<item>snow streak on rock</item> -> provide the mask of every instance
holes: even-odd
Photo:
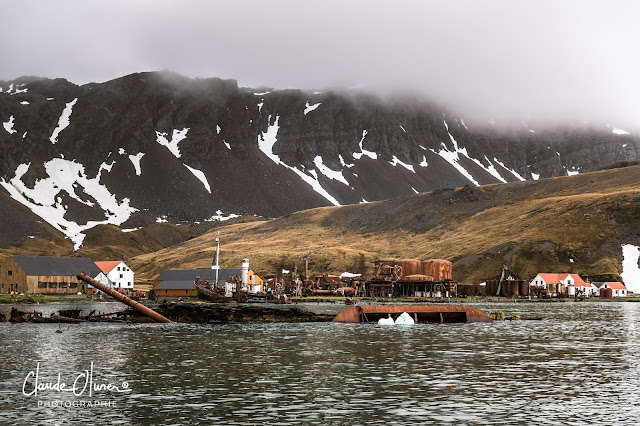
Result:
[[[444,120],[444,124],[446,128],[454,147],[454,151],[449,151],[444,143],[442,143],[442,149],[438,152],[432,151],[444,159],[452,165],[457,170],[464,176],[471,181],[474,185],[479,186],[479,184],[473,177],[459,162],[459,154],[464,154],[468,159],[469,157],[467,153],[466,148],[459,148],[457,142],[454,138],[449,132],[447,123]]]
[[[51,143],[53,144],[57,143],[57,139],[59,135],[70,123],[70,118],[72,111],[73,107],[79,98],[75,98],[74,100],[66,104],[66,106],[63,111],[59,119],[58,126],[54,130],[50,138]]]
[[[177,158],[181,157],[180,150],[178,145],[181,141],[185,139],[189,128],[185,128],[181,130],[174,129],[172,135],[170,142],[167,138],[167,133],[160,132],[156,131],[157,138],[157,142],[161,145],[166,146],[170,151]]]
[[[367,134],[367,130],[363,130],[362,138],[361,139],[359,143],[360,152],[358,153],[353,153],[352,155],[354,159],[359,159],[364,155],[372,159],[377,159],[377,153],[363,149],[363,142]]]
[[[304,115],[306,115],[310,112],[313,111],[318,108],[321,104],[322,103],[317,103],[313,105],[310,105],[308,101],[307,101],[305,105]]]
[[[126,197],[119,203],[115,196],[103,185],[99,182],[103,170],[109,171],[113,165],[102,164],[95,178],[86,177],[84,165],[71,161],[57,158],[44,163],[48,177],[36,181],[33,188],[29,188],[20,180],[29,169],[30,164],[22,164],[17,167],[14,177],[7,183],[3,178],[0,183],[10,194],[13,198],[29,208],[35,213],[55,228],[62,232],[74,242],[74,249],[79,249],[85,236],[82,232],[100,224],[110,224],[119,225],[128,220],[131,214],[137,210],[129,205],[130,200]],[[82,199],[76,193],[76,187],[81,187],[84,193],[97,202],[108,219],[100,221],[90,221],[85,224],[79,224],[64,217],[67,211],[68,206],[62,205],[62,193],[66,192],[72,199],[89,206],[96,205],[91,201]]]
[[[331,179],[339,181],[348,186],[350,186],[346,180],[343,175],[342,171],[335,171],[331,169],[324,165],[323,160],[321,156],[316,156],[314,159],[314,163],[319,172],[325,176]]]
[[[279,156],[273,153],[273,147],[277,140],[277,135],[279,128],[279,116],[276,116],[274,123],[268,127],[267,131],[260,134],[257,141],[259,149],[276,164],[281,165],[296,173],[299,177],[313,188],[317,193],[321,195],[334,205],[338,206],[341,204],[321,186],[318,180],[317,174],[310,176],[298,169],[290,166],[282,162]],[[268,119],[269,123],[271,120],[271,114]],[[316,170],[312,170],[311,173],[314,174]]]
[[[415,173],[415,171],[413,165],[410,165],[405,163],[401,161],[394,155],[392,158],[392,161],[389,162],[391,165],[395,167],[395,166],[400,165],[414,173]]]
[[[638,263],[640,256],[640,247],[626,243],[622,248],[623,259],[622,264],[622,271],[621,276],[628,290],[636,293],[640,292],[640,269]]]
[[[10,134],[16,133],[16,130],[13,128],[14,124],[14,117],[13,114],[7,122],[3,122],[3,126],[6,131]]]
[[[494,157],[494,161],[511,173],[518,179],[521,181],[525,181],[526,179],[521,176],[520,174],[513,170],[508,168],[501,162]]]
[[[128,157],[132,163],[135,169],[137,177],[141,175],[141,167],[140,162],[145,153],[139,153],[135,155],[128,155]]]
[[[197,169],[191,167],[185,164],[183,164],[194,176],[202,182],[206,190],[211,194],[211,189],[207,179],[203,172]]]

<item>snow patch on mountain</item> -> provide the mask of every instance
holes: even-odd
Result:
[[[217,134],[220,134],[221,130],[220,126],[218,125],[216,125],[216,130]]]
[[[399,126],[404,133],[408,133],[407,132],[403,126],[401,125],[399,125]]]
[[[345,167],[350,168],[354,166],[356,164],[349,164],[345,162],[341,154],[339,154],[339,159],[341,163],[342,166]]]
[[[14,124],[14,117],[12,114],[7,122],[3,122],[3,126],[6,131],[10,134],[16,133],[17,131],[13,128]]]
[[[622,129],[616,128],[615,127],[612,131],[612,133],[620,135],[626,135],[630,134],[630,133]]]
[[[513,170],[506,167],[505,164],[498,160],[494,156],[494,161],[497,163],[502,167],[511,173],[519,180],[521,181],[525,181],[526,179],[521,176],[520,174]]]
[[[73,107],[79,98],[75,98],[72,102],[67,103],[60,117],[59,116],[58,126],[54,130],[50,138],[51,144],[57,144],[57,139],[59,135],[70,123],[70,118],[72,111]]]
[[[376,160],[377,158],[377,153],[370,151],[365,150],[363,147],[363,142],[368,132],[367,130],[363,130],[362,136],[360,141],[359,144],[360,152],[358,153],[354,152],[351,156],[355,159],[359,159],[364,155],[372,159]]]
[[[426,156],[423,156],[423,159],[422,162],[418,165],[422,167],[427,167],[428,165],[428,163],[426,159]]]
[[[437,152],[433,150],[432,151],[448,162],[459,172],[474,184],[474,185],[479,186],[479,184],[467,170],[459,163],[460,159],[459,154],[464,154],[468,159],[469,157],[467,153],[466,148],[459,148],[457,142],[453,136],[449,133],[449,129],[445,120],[444,123],[450,138],[453,144],[454,150],[452,151],[449,150],[443,142],[442,145],[442,149]]]
[[[257,105],[259,109],[259,114],[261,111],[261,109],[264,104],[264,101],[261,101],[261,102],[257,104]]]
[[[343,175],[342,171],[335,171],[324,165],[323,160],[321,156],[316,156],[314,159],[314,163],[317,169],[325,176],[331,179],[339,181],[348,186],[350,186],[346,180]]]
[[[259,149],[270,159],[276,164],[284,166],[295,173],[304,181],[311,186],[314,191],[321,195],[334,205],[339,206],[339,202],[321,186],[318,180],[317,174],[310,176],[295,167],[290,166],[281,161],[279,156],[273,153],[273,147],[277,141],[277,135],[279,128],[279,116],[276,116],[274,123],[268,127],[267,131],[260,134],[257,141]],[[271,122],[271,115],[269,115],[268,122]],[[314,174],[315,170],[310,171],[310,173]]]
[[[197,169],[191,167],[183,163],[184,166],[198,179],[202,182],[206,190],[211,194],[211,189],[207,179],[203,172]]]
[[[31,104],[27,101],[21,101],[20,104],[23,105],[28,105]]]
[[[116,198],[104,185],[100,184],[102,170],[110,171],[114,161],[109,165],[103,162],[95,178],[86,177],[84,165],[72,161],[56,158],[45,163],[44,168],[49,177],[35,181],[34,188],[28,188],[21,179],[28,170],[31,164],[21,164],[17,167],[14,177],[8,182],[1,178],[0,183],[10,194],[14,199],[26,206],[52,226],[60,231],[73,241],[75,250],[79,249],[85,236],[84,231],[100,224],[110,224],[119,225],[128,220],[131,214],[137,210],[129,205],[130,201],[127,197],[119,202]],[[67,206],[62,205],[62,192],[66,192],[71,198],[83,204],[91,206],[96,205],[89,200],[83,200],[76,193],[76,187],[81,187],[84,193],[96,201],[108,219],[100,221],[90,221],[85,224],[79,224],[64,217],[67,212]]]
[[[395,167],[395,166],[400,165],[414,173],[416,173],[413,166],[405,163],[400,160],[394,155],[393,154],[392,161],[389,162],[391,165]]]
[[[306,115],[310,112],[313,111],[318,108],[321,104],[322,103],[317,103],[313,105],[310,105],[308,101],[307,101],[305,105],[304,115]]]
[[[156,131],[157,141],[160,145],[166,146],[170,151],[176,158],[180,158],[181,156],[180,150],[178,146],[180,142],[186,138],[189,128],[185,128],[181,130],[174,129],[173,131],[171,140],[167,140],[167,133],[161,132]]]
[[[214,215],[207,219],[205,219],[206,222],[217,221],[225,221],[234,218],[240,217],[240,215],[234,214],[233,213],[226,215],[220,210],[217,210],[215,215]]]
[[[132,163],[135,169],[137,177],[141,175],[141,164],[140,164],[142,157],[146,154],[144,153],[139,153],[135,155],[128,155],[128,157]]]

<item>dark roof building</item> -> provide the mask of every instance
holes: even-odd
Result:
[[[216,270],[208,268],[199,268],[201,269],[181,270],[167,270],[154,279],[154,286],[156,286],[162,282],[167,281],[195,281],[197,276],[201,280],[208,281],[213,284],[216,280]],[[229,268],[227,269],[219,269],[218,278],[218,283],[223,283],[232,277],[241,277],[242,270],[238,268]]]
[[[82,272],[94,278],[101,274],[101,270],[91,259],[80,257],[21,256],[13,255],[0,266],[0,293],[14,292],[32,294],[72,294],[83,290],[83,283],[77,279],[76,275]]]

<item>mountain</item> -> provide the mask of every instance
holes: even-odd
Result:
[[[539,272],[572,272],[596,280],[625,280],[631,290],[640,292],[640,271],[638,257],[640,249],[640,165],[571,176],[475,187],[442,190],[384,201],[338,207],[323,207],[299,212],[272,220],[263,219],[248,223],[229,224],[173,247],[135,257],[129,263],[140,277],[153,278],[165,269],[208,267],[213,257],[216,236],[219,231],[222,244],[221,257],[223,267],[236,267],[243,257],[249,257],[252,268],[264,277],[279,275],[282,268],[291,269],[295,262],[301,269],[304,257],[309,258],[313,273],[326,272],[335,273],[348,272],[373,273],[373,260],[384,257],[418,258],[441,258],[453,261],[453,278],[461,283],[478,283],[498,274],[504,264],[523,279],[531,279]]]
[[[88,232],[97,226],[114,225],[129,231],[154,223],[209,224],[238,216],[276,217],[311,208],[396,198],[439,189],[561,176],[596,170],[620,162],[637,160],[640,152],[640,138],[615,127],[570,126],[548,130],[532,128],[530,123],[504,131],[487,123],[471,123],[432,103],[408,98],[382,99],[368,94],[353,92],[314,92],[242,88],[233,80],[186,78],[170,72],[132,74],[112,81],[79,86],[62,79],[27,77],[0,83],[0,211],[3,215],[0,248],[17,243],[30,236],[43,239],[56,232],[71,240],[75,248],[80,248]]]

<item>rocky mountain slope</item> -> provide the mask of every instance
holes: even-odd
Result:
[[[45,237],[53,231],[68,238],[79,249],[89,230],[99,225],[114,225],[130,231],[155,222],[195,224],[238,216],[276,217],[309,208],[397,198],[421,192],[465,186],[545,178],[595,170],[622,161],[637,161],[640,151],[640,138],[614,126],[575,127],[552,130],[535,129],[529,124],[508,131],[468,122],[430,103],[407,99],[383,100],[363,93],[313,92],[241,88],[232,80],[185,78],[169,72],[134,74],[104,83],[78,86],[62,79],[53,80],[30,77],[0,83],[0,210],[3,216],[0,248],[32,236]]]
[[[303,257],[310,257],[312,271],[372,273],[372,260],[382,257],[419,258],[444,258],[454,262],[454,279],[464,283],[476,283],[495,276],[505,264],[517,275],[530,280],[539,272],[566,272],[579,273],[592,279],[625,279],[630,288],[640,293],[640,271],[638,264],[640,241],[640,165],[572,176],[476,187],[467,186],[457,189],[447,189],[385,201],[339,207],[324,207],[300,212],[276,219],[226,225],[177,246],[134,258],[130,263],[140,276],[154,277],[165,269],[208,267],[213,257],[216,233],[220,232],[222,243],[221,258],[225,267],[237,267],[244,256],[249,258],[253,269],[265,276],[278,275],[282,268],[291,269],[296,261],[301,266]]]

